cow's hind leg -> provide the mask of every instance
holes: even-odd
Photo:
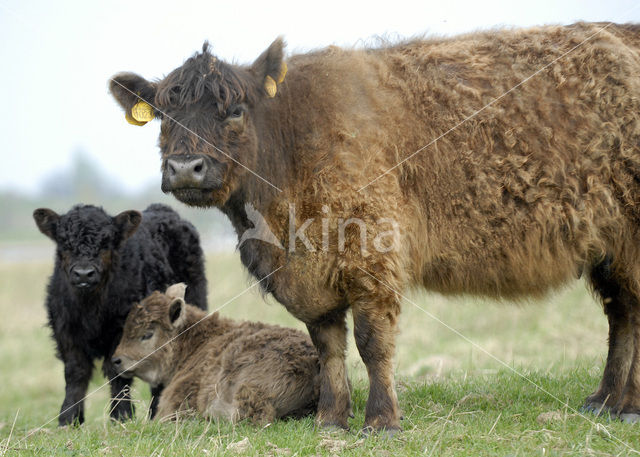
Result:
[[[318,351],[320,363],[320,392],[316,422],[323,427],[336,427],[348,429],[347,419],[351,412],[351,402],[349,385],[346,372],[345,360],[346,342],[346,333],[345,310],[340,310],[312,324],[307,324],[308,331],[315,346]]]
[[[369,395],[366,405],[364,431],[383,431],[391,435],[400,430],[399,417],[400,417],[394,383],[393,356],[394,358],[396,330],[396,318],[400,308],[395,297],[390,297],[386,290],[382,290],[369,300],[358,300],[352,307],[355,339],[361,358],[366,366],[369,378]],[[388,297],[388,301],[384,301],[384,297]]]
[[[633,336],[633,351],[632,360],[627,379],[621,396],[616,405],[612,408],[612,412],[618,416],[621,420],[631,423],[640,422],[640,325],[640,311],[636,305],[633,310],[631,320],[633,328],[632,332]]]
[[[611,269],[611,261],[607,259],[593,268],[589,277],[594,290],[601,297],[605,313],[609,323],[609,348],[603,376],[598,389],[585,400],[584,408],[592,412],[608,411],[621,400],[624,388],[630,373],[636,344],[632,319],[633,312],[638,304],[638,300],[625,286],[625,281],[615,277]]]

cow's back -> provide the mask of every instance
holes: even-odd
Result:
[[[414,42],[380,51],[385,64],[385,87],[399,95],[402,103],[389,110],[398,132],[387,144],[386,166],[390,168],[409,158],[374,185],[404,196],[410,218],[397,213],[399,220],[410,222],[408,241],[412,246],[415,280],[444,293],[470,292],[505,297],[536,295],[578,276],[596,260],[614,251],[631,252],[610,238],[618,231],[620,240],[629,236],[629,221],[640,221],[640,210],[635,203],[640,193],[640,158],[637,147],[640,137],[640,67],[637,26],[601,30],[597,25],[579,24],[569,27],[543,27],[533,29],[476,34],[450,39]],[[624,264],[627,260],[619,255],[615,257]]]

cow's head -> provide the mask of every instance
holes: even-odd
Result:
[[[57,254],[60,265],[67,278],[70,285],[81,294],[92,291],[107,280],[115,257],[124,241],[136,231],[141,221],[142,215],[136,211],[125,211],[114,217],[109,216],[103,209],[89,205],[79,205],[74,207],[67,213],[63,215],[59,215],[51,209],[41,208],[34,211],[33,216],[40,231],[54,241],[57,245]]]
[[[139,304],[134,305],[126,319],[121,340],[112,357],[112,362],[121,375],[126,378],[136,376],[154,386],[161,384],[171,378],[174,367],[172,360],[173,354],[173,347],[172,343],[177,335],[182,331],[186,313],[184,298],[186,286],[182,283],[171,285],[164,294],[156,291],[146,298]]]
[[[209,51],[207,42],[202,50],[161,80],[152,82],[132,73],[120,73],[110,80],[110,91],[125,111],[127,119],[132,123],[140,125],[154,117],[162,121],[159,143],[162,156],[162,191],[171,193],[185,204],[205,207],[222,205],[239,184],[240,177],[250,169],[254,170],[259,148],[256,132],[260,117],[254,115],[257,107],[277,95],[277,84],[283,81],[287,66],[283,61],[283,40],[278,38],[251,66],[230,65],[215,58]],[[141,118],[135,114],[141,106],[148,111]]]

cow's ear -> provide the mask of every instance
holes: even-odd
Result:
[[[276,95],[278,85],[283,82],[287,71],[287,66],[283,59],[285,43],[282,37],[278,37],[256,60],[251,67],[251,71],[255,74],[262,89],[266,96],[272,98]]]
[[[132,210],[122,212],[113,218],[118,238],[117,241],[117,245],[123,242],[136,232],[141,222],[142,216],[140,212]]]
[[[182,326],[186,318],[185,301],[181,298],[174,298],[170,304],[169,309],[169,320],[173,327],[177,328]]]
[[[180,298],[184,299],[185,295],[185,292],[187,287],[185,283],[177,283],[168,287],[165,292],[166,295],[172,298]]]
[[[109,81],[109,89],[112,95],[124,110],[126,120],[133,125],[142,125],[159,115],[153,107],[156,91],[156,84],[151,82],[136,74],[132,73],[120,73],[113,76]]]
[[[40,231],[45,235],[54,241],[56,241],[56,233],[57,223],[60,217],[57,213],[50,209],[46,208],[38,208],[33,213],[33,217]]]

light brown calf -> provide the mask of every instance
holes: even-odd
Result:
[[[159,403],[157,416],[161,420],[192,409],[207,418],[225,418],[234,421],[245,419],[258,423],[266,423],[282,417],[298,417],[315,412],[319,394],[319,364],[317,354],[308,336],[299,331],[261,323],[237,322],[221,317],[217,312],[207,317],[206,312],[184,302],[185,285],[175,284],[167,289],[166,293],[155,292],[133,307],[126,321],[122,338],[114,354],[113,361],[124,377],[137,376],[153,386],[165,386]]]

